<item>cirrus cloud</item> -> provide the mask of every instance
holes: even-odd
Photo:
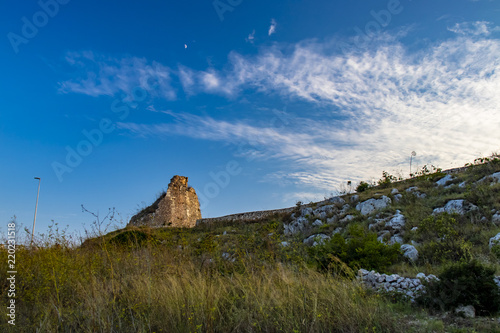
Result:
[[[342,53],[335,49],[336,40],[324,42],[307,41],[286,47],[273,46],[263,49],[257,56],[247,56],[234,52],[229,55],[227,69],[198,71],[180,66],[176,72],[185,90],[193,94],[206,93],[239,96],[241,91],[250,91],[264,98],[280,96],[284,103],[299,102],[308,109],[288,113],[289,122],[283,127],[273,127],[273,116],[234,121],[169,112],[164,124],[120,123],[119,128],[141,135],[173,135],[238,144],[246,143],[252,148],[247,153],[260,159],[272,159],[281,161],[281,170],[268,171],[264,178],[276,182],[293,183],[315,189],[322,194],[350,180],[354,181],[367,180],[380,174],[382,170],[407,174],[409,153],[414,150],[418,151],[417,164],[431,163],[444,168],[461,165],[482,154],[488,154],[500,147],[500,94],[500,40],[461,36],[456,38],[434,43],[418,51],[413,51],[397,40],[389,38],[369,48]]]

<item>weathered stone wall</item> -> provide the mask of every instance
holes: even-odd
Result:
[[[246,223],[257,222],[275,215],[282,214],[292,213],[296,207],[290,207],[292,208],[276,209],[277,210],[258,211],[242,213],[235,214],[219,217],[213,218],[209,218],[201,219],[196,222],[196,225],[213,223],[220,222],[235,222]]]
[[[176,175],[171,180],[166,193],[161,197],[152,205],[132,217],[129,224],[136,226],[165,227],[186,227],[190,228],[195,226],[197,220],[202,218],[198,198],[194,189],[188,186],[188,178]]]

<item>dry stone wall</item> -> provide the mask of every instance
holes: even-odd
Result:
[[[276,209],[277,210],[258,211],[242,213],[234,214],[220,217],[212,218],[207,218],[201,219],[197,221],[196,225],[207,224],[221,222],[233,222],[248,223],[257,222],[271,217],[276,215],[283,214],[291,213],[297,208],[293,207],[290,207],[292,208]]]

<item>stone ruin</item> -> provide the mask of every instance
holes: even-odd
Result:
[[[197,220],[201,219],[201,214],[199,202],[196,192],[193,188],[188,186],[188,178],[176,175],[171,180],[166,192],[161,195],[151,206],[147,207],[132,217],[128,225],[135,226],[147,226],[155,228],[164,227],[180,227],[191,228],[195,226]]]

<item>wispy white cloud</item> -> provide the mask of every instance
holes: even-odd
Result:
[[[157,62],[150,63],[144,58],[131,57],[115,58],[93,53],[89,51],[83,52],[71,52],[66,55],[66,61],[78,71],[78,77],[66,81],[60,82],[60,92],[67,93],[79,93],[94,96],[108,95],[111,96],[121,92],[130,96],[134,93],[134,89],[141,88],[168,100],[172,100],[176,98],[176,93],[171,84],[171,76],[172,72],[169,67],[164,66]]]
[[[251,32],[245,40],[250,43],[253,44],[255,40],[255,30],[253,30],[252,33]]]
[[[461,35],[469,35],[478,36],[482,35],[487,36],[491,34],[492,29],[494,30],[497,28],[492,27],[492,23],[485,21],[478,21],[474,22],[467,22],[457,23],[450,27],[448,27],[448,30]]]
[[[306,185],[322,194],[337,189],[348,180],[358,181],[380,176],[382,170],[397,173],[408,174],[410,152],[415,150],[418,154],[415,164],[421,165],[431,163],[443,168],[461,165],[480,155],[500,150],[500,136],[500,43],[498,39],[461,35],[456,38],[433,44],[419,51],[411,51],[391,36],[383,36],[367,48],[341,52],[336,49],[337,40],[324,42],[308,41],[285,47],[274,46],[264,49],[256,56],[247,56],[234,52],[229,55],[229,64],[222,70],[211,68],[200,72],[180,65],[175,71],[159,64],[150,64],[145,60],[133,58],[117,60],[81,54],[67,58],[69,62],[90,69],[86,78],[79,81],[68,81],[62,84],[61,90],[85,93],[94,96],[130,90],[133,84],[148,76],[165,78],[165,87],[170,87],[170,76],[177,75],[184,91],[189,94],[208,93],[235,97],[243,90],[265,95],[281,96],[284,102],[301,101],[308,105],[308,110],[300,113],[287,113],[287,123],[276,126],[276,116],[270,113],[268,119],[260,119],[233,121],[168,112],[169,119],[162,124],[146,124],[124,123],[118,125],[123,129],[142,135],[178,135],[201,139],[246,145],[247,149],[236,153],[243,158],[275,159],[282,162],[283,170],[266,174],[266,180]],[[164,95],[168,97],[173,88],[167,88]]]
[[[234,122],[190,116],[189,120],[177,117],[173,123],[156,125],[121,124],[122,128],[139,133],[184,135],[201,139],[231,142],[251,142],[261,156],[284,160],[285,170],[268,175],[268,179],[303,184],[325,191],[334,189],[347,180],[357,181],[376,177],[383,170],[407,175],[409,153],[414,150],[418,151],[417,163],[421,165],[429,163],[445,168],[462,164],[481,154],[488,154],[498,149],[500,144],[500,106],[500,42],[495,39],[473,39],[461,37],[432,45],[418,52],[411,52],[396,41],[380,44],[377,48],[343,54],[332,50],[329,43],[306,42],[297,44],[290,53],[274,47],[253,58],[234,53],[230,55],[231,71],[211,71],[211,76],[207,79],[207,72],[194,73],[209,81],[204,83],[208,87],[230,86],[233,93],[241,89],[253,88],[266,94],[278,94],[287,99],[299,99],[310,103],[309,117],[297,116],[286,127],[276,128],[270,124]],[[318,115],[318,105],[323,110],[330,108],[332,113]]]
[[[271,22],[271,24],[268,31],[268,35],[270,36],[276,32],[277,23],[275,19],[272,19]]]

